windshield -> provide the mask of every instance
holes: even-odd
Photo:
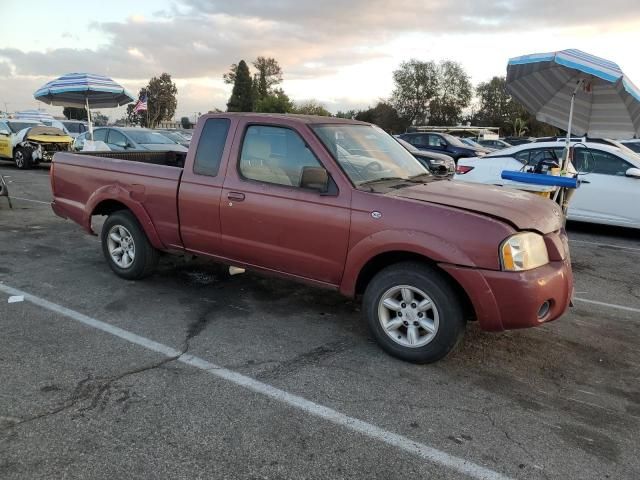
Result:
[[[174,142],[162,134],[156,132],[140,129],[142,130],[127,130],[126,132],[129,137],[135,142],[139,144],[173,144]]]
[[[35,126],[42,125],[42,124],[35,122],[27,122],[12,121],[8,122],[9,129],[11,129],[12,133],[16,133],[26,128],[34,127]]]
[[[164,136],[168,138],[174,142],[179,144],[185,142],[185,138],[180,134],[176,132],[166,131],[159,131],[156,133],[159,133]]]
[[[85,131],[81,128],[82,123],[72,122],[62,122],[63,124],[66,128],[68,132],[73,133],[81,133]]]
[[[410,152],[416,153],[420,153],[421,151],[414,146],[408,142],[402,139],[398,138],[395,139],[406,149]]]
[[[441,135],[451,144],[455,146],[461,147],[468,148],[468,145],[465,145],[459,138],[449,134],[443,133],[444,134],[439,134]]]
[[[423,175],[429,175],[428,171],[405,149],[392,137],[377,127],[366,125],[340,124],[318,125],[312,127],[321,140],[356,186],[386,179],[407,179]]]

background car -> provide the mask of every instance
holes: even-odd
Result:
[[[465,144],[458,138],[446,133],[426,132],[415,132],[411,133],[400,134],[398,137],[406,141],[418,149],[428,151],[433,151],[451,156],[457,162],[458,158],[474,157],[486,154],[485,148],[478,148]]]
[[[524,137],[513,136],[509,137],[505,137],[503,140],[510,144],[510,145],[515,146],[533,142],[536,139],[533,137]]]
[[[130,127],[131,128],[111,127],[101,127],[94,129],[93,141],[98,142],[103,142],[109,150],[115,151],[132,150],[144,150],[165,151],[188,152],[187,148],[174,142],[165,136],[150,129]],[[85,132],[77,137],[74,143],[74,150],[83,150],[86,142],[89,136],[89,132]]]
[[[455,172],[455,160],[450,156],[445,154],[421,150],[418,149],[406,141],[400,138],[395,139],[408,151],[425,167],[433,174],[437,176],[452,177]]]
[[[155,131],[163,135],[171,140],[175,143],[183,146],[188,148],[190,143],[190,139],[188,139],[177,130],[161,129],[156,129]]]
[[[477,139],[477,143],[485,147],[491,148],[495,150],[511,147],[511,144],[501,139]]]
[[[640,228],[640,211],[637,207],[640,190],[640,156],[626,148],[595,142],[573,143],[573,163],[582,182],[581,186],[576,190],[569,203],[568,216],[570,220],[635,228]],[[505,170],[518,171],[532,169],[541,162],[551,162],[560,163],[565,145],[563,141],[526,144],[499,151],[481,158],[461,159],[458,163],[454,180],[508,186],[514,183],[501,179],[501,173]]]
[[[640,153],[640,139],[634,139],[630,140],[627,140],[620,142],[628,148],[637,153]]]
[[[471,147],[476,149],[478,152],[483,151],[486,153],[490,153],[496,150],[495,148],[491,148],[483,146],[478,143],[473,139],[469,137],[460,137],[460,140],[465,144]]]
[[[74,138],[75,138],[79,135],[88,131],[88,125],[86,122],[77,120],[62,120],[60,121],[65,128],[68,134]]]

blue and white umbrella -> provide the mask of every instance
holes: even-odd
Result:
[[[123,87],[108,77],[89,73],[69,73],[45,84],[34,93],[34,98],[48,104],[60,106],[86,108],[88,113],[89,128],[92,132],[90,108],[114,108],[131,102],[136,98]]]
[[[31,109],[33,110],[29,110],[19,111],[13,114],[14,118],[21,120],[29,120],[41,122],[48,121],[53,121],[54,117],[48,113],[40,110]]]
[[[609,138],[630,138],[640,135],[640,91],[622,71],[616,63],[573,49],[555,52],[526,55],[510,59],[507,68],[507,88],[510,93],[541,121],[566,130],[570,134]]]

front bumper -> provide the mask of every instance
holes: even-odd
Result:
[[[573,278],[569,256],[565,260],[552,262],[546,265],[529,271],[517,272],[495,271],[461,267],[450,265],[439,265],[446,271],[461,285],[468,295],[474,308],[477,319],[481,328],[488,331],[499,331],[511,329],[534,327],[558,318],[568,309],[573,292]],[[549,307],[546,313],[539,315],[541,307],[545,302],[549,302]]]

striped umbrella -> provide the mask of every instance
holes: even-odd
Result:
[[[555,52],[527,55],[510,59],[507,68],[507,90],[541,121],[566,130],[568,134],[585,135],[592,137],[621,138],[629,138],[640,135],[640,91],[625,75],[616,63],[573,49]]]
[[[34,98],[51,105],[86,108],[88,113],[89,128],[92,133],[90,108],[113,108],[129,103],[134,100],[134,96],[123,87],[108,77],[89,73],[69,73],[47,83],[37,90],[34,94]]]
[[[54,120],[54,117],[48,113],[43,111],[33,109],[31,110],[26,110],[13,113],[14,118],[22,120],[30,120],[42,122],[43,121],[50,121]]]

